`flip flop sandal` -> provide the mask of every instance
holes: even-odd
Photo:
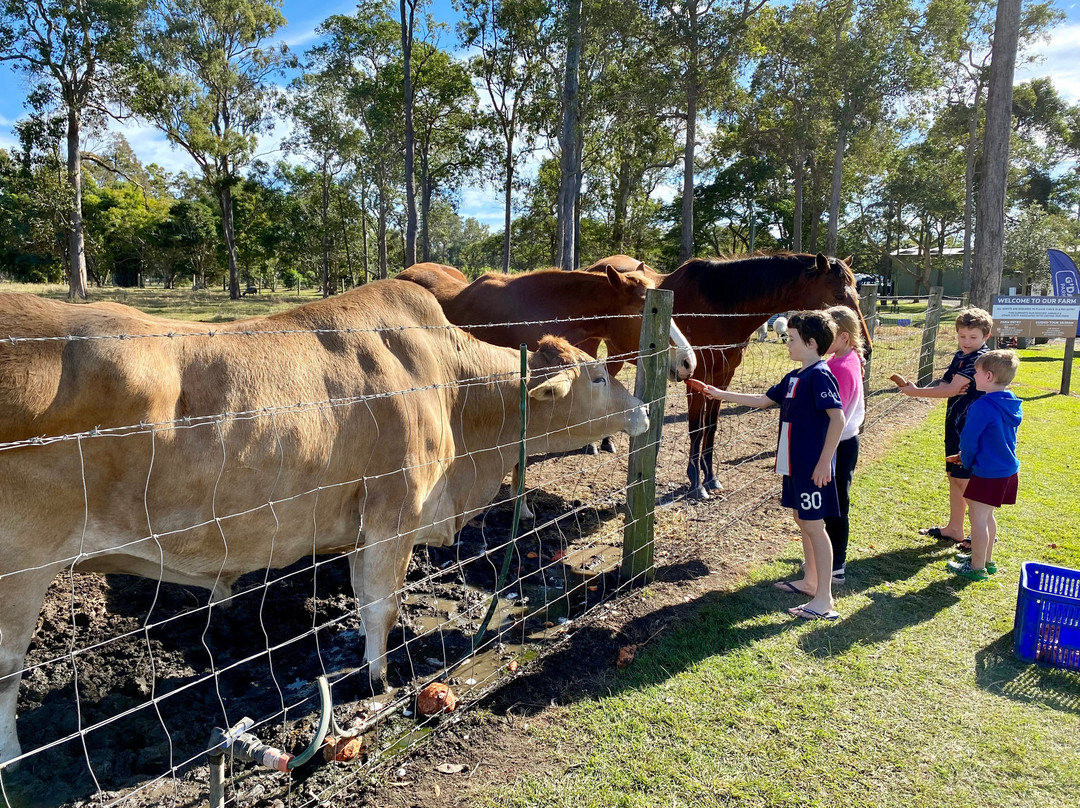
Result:
[[[840,619],[840,615],[836,610],[832,610],[822,613],[803,606],[798,606],[788,610],[790,615],[806,620],[815,620],[836,621]]]
[[[930,527],[928,528],[923,528],[919,530],[919,534],[932,538],[941,540],[946,539],[952,540],[951,538],[943,534],[941,527]]]
[[[792,594],[807,595],[808,593],[800,589],[790,581],[782,581],[774,584],[774,587],[778,589]]]

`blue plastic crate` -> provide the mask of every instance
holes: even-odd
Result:
[[[1072,670],[1080,670],[1080,571],[1030,561],[1022,564],[1014,625],[1014,654],[1023,661]]]

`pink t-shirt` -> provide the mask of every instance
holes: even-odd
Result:
[[[832,355],[826,362],[836,378],[845,417],[845,424],[840,440],[845,440],[857,435],[865,417],[865,404],[863,390],[863,367],[861,357],[857,351],[853,350],[842,356]]]

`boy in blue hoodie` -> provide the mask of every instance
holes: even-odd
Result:
[[[1016,453],[1016,435],[1022,416],[1021,402],[1007,387],[1013,380],[1018,368],[1018,356],[1012,350],[993,350],[982,354],[975,362],[974,384],[983,395],[970,404],[960,438],[960,453],[946,459],[960,464],[972,473],[964,493],[971,525],[971,554],[958,554],[957,560],[948,562],[947,567],[957,575],[973,580],[984,581],[998,570],[992,556],[996,535],[995,509],[1005,504],[1016,504],[1019,462]]]

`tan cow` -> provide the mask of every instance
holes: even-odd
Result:
[[[518,351],[484,344],[449,324],[433,296],[413,283],[383,281],[285,313],[218,326],[163,320],[117,304],[69,305],[25,295],[0,295],[0,762],[21,755],[15,728],[16,697],[24,658],[48,586],[57,573],[73,566],[79,571],[128,573],[211,589],[221,599],[242,573],[285,566],[313,553],[351,552],[351,577],[366,635],[366,657],[373,686],[384,684],[387,635],[398,615],[398,594],[415,544],[449,545],[470,514],[487,506],[517,459],[519,429]],[[528,452],[566,451],[620,429],[637,435],[648,427],[647,410],[599,365],[562,340],[550,338],[529,358]]]

